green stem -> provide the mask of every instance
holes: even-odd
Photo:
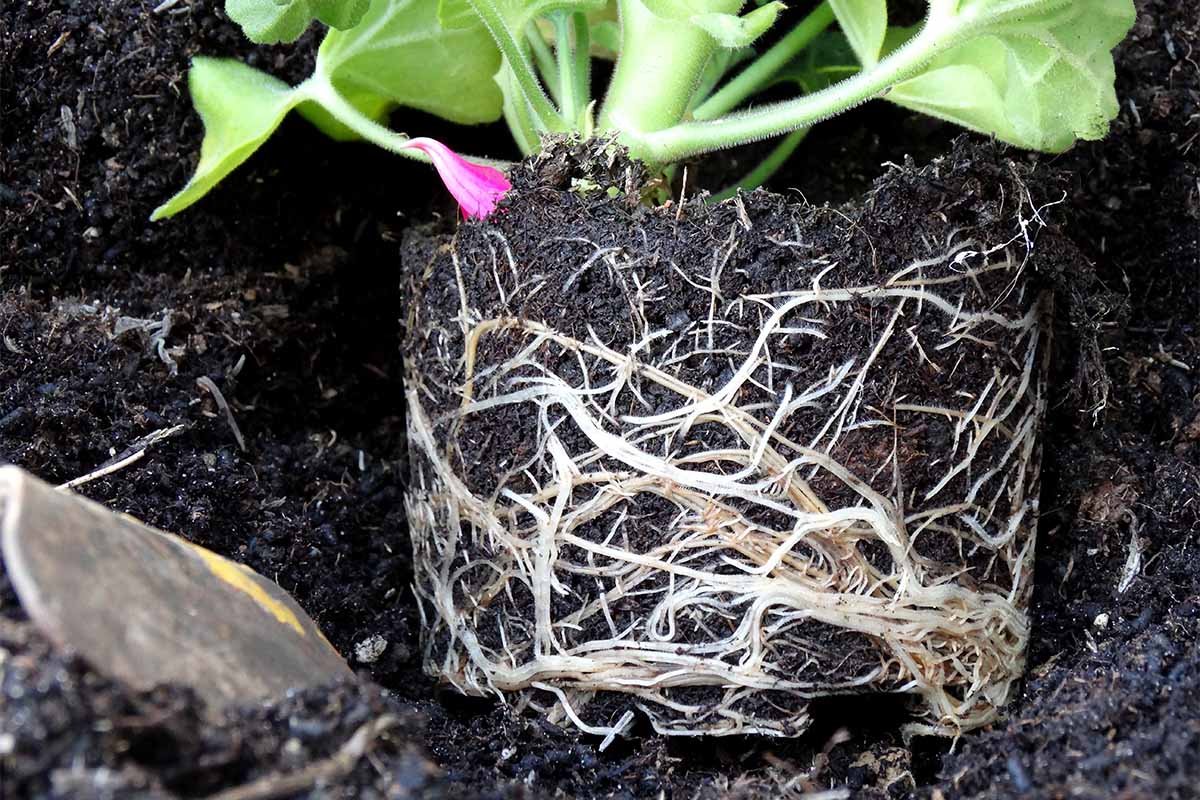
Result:
[[[366,116],[349,102],[322,76],[314,75],[294,89],[305,98],[321,105],[336,119],[365,140],[393,153],[408,158],[430,164],[430,158],[414,147],[403,147],[410,141],[410,137],[392,130]],[[463,156],[473,163],[505,169],[511,166],[511,162],[468,156]]]
[[[665,163],[747,142],[779,135],[804,127],[808,127],[878,96],[891,86],[914,75],[935,54],[939,52],[959,33],[950,26],[935,24],[933,17],[913,40],[875,65],[827,89],[792,100],[766,106],[715,120],[683,123],[664,130],[646,133],[636,130],[628,132],[624,138],[633,155],[653,163]]]
[[[705,66],[716,46],[711,36],[697,26],[661,18],[653,14],[638,0],[617,0],[622,30],[622,51],[618,58],[599,119],[599,130],[615,130],[634,136],[667,128],[678,123],[683,116]]]
[[[540,136],[528,103],[516,88],[511,69],[505,63],[496,77],[503,96],[503,113],[514,140],[523,155],[528,155],[540,146]]]
[[[574,29],[574,62],[573,75],[576,82],[575,92],[581,110],[587,107],[591,101],[591,56],[590,27],[586,14],[577,11],[572,18],[572,22]],[[577,120],[569,117],[568,122],[572,124],[577,124]]]
[[[558,78],[554,55],[541,32],[535,23],[531,23],[527,28],[526,37],[530,44],[541,77],[546,86],[552,100],[556,103],[560,102]]]
[[[488,30],[512,72],[515,83],[529,106],[535,122],[541,130],[560,132],[566,129],[563,119],[545,94],[529,61],[525,49],[517,40],[494,4],[494,0],[467,0]]]
[[[688,109],[684,117],[690,117],[699,106],[709,98],[715,88],[723,79],[735,62],[733,59],[738,51],[730,49],[719,49],[712,56],[706,66],[688,104]]]
[[[775,74],[834,22],[835,16],[829,2],[825,0],[803,19],[788,33],[694,111],[692,117],[699,121],[712,120],[737,107],[742,101],[761,90]]]
[[[811,128],[801,128],[788,134],[771,152],[762,162],[733,185],[712,196],[709,202],[718,202],[735,196],[739,190],[756,188],[761,186],[785,164],[797,147],[808,134]]]
[[[555,30],[555,52],[558,68],[557,78],[560,89],[560,102],[561,116],[572,125],[578,117],[580,109],[580,99],[577,95],[578,83],[574,76],[575,61],[573,57],[571,43],[572,14],[565,12],[558,12],[552,15],[552,20]]]

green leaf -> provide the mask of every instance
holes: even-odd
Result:
[[[780,13],[786,6],[781,2],[776,1],[761,6],[742,16],[722,13],[704,13],[690,17],[690,21],[710,34],[722,48],[738,48],[748,46],[772,26]]]
[[[308,81],[294,89],[268,75],[234,61],[197,58],[188,77],[194,103],[203,120],[206,132],[196,173],[182,191],[154,212],[153,220],[174,214],[195,202],[248,157],[267,139],[292,107],[334,140],[359,139],[353,128],[385,147],[392,134],[378,126],[397,105],[409,105],[460,123],[489,122],[500,117],[502,97],[494,78],[501,60],[486,30],[477,22],[470,27],[448,30],[439,25],[437,5],[429,0],[375,0],[357,26],[347,31],[330,30],[318,51],[316,72]],[[310,0],[328,5],[333,0]]]
[[[323,23],[332,28],[342,30],[352,28],[360,22],[368,10],[371,0],[308,0],[316,18]]]
[[[819,35],[802,51],[776,74],[771,84],[794,83],[807,95],[831,86],[861,71],[857,56],[844,33],[831,31]]]
[[[241,27],[246,36],[257,43],[270,44],[295,41],[308,27],[313,20],[317,19],[333,28],[350,28],[357,24],[367,11],[370,0],[226,0],[225,7],[226,14]],[[382,4],[386,0],[376,0]]]
[[[510,28],[515,38],[531,22],[538,17],[558,11],[584,12],[588,13],[603,10],[609,0],[490,0]],[[467,0],[438,0],[438,16],[444,26],[448,28],[466,27],[479,24],[479,19]]]
[[[447,29],[469,28],[480,24],[480,20],[467,0],[438,0],[438,17],[442,26]]]
[[[1066,149],[1076,140],[1102,138],[1119,109],[1114,89],[1115,75],[1111,53],[1132,25],[1136,16],[1133,0],[928,0],[928,18],[918,33],[893,52],[849,79],[822,91],[722,118],[684,123],[663,130],[625,132],[625,142],[635,156],[656,162],[666,162],[810,126],[874,98],[889,98],[898,103],[994,135],[1019,146],[1055,152]]]
[[[607,4],[607,0],[497,0],[497,4],[506,18],[515,22],[526,24],[536,18],[558,11],[565,11],[587,13],[593,13],[603,10]]]
[[[619,23],[609,20],[603,20],[591,25],[590,37],[593,48],[601,51],[603,57],[614,59],[621,52],[622,32]]]
[[[886,0],[829,0],[841,28],[859,61],[865,67],[870,67],[877,63],[880,57],[888,27],[888,16]]]
[[[1074,0],[1070,2],[1000,2],[996,0],[964,0],[957,14],[979,26],[979,34],[961,42],[936,57],[919,75],[896,85],[886,95],[890,101],[1030,149],[1061,153],[1077,139],[1102,139],[1118,110],[1111,50],[1131,28],[1135,15],[1131,0]]]
[[[196,57],[189,72],[188,83],[193,102],[206,128],[196,172],[182,190],[153,212],[150,219],[155,220],[174,215],[197,201],[222,179],[243,162],[270,136],[285,116],[301,99],[298,93],[282,81],[234,60]]]
[[[397,105],[413,107],[458,123],[473,124],[494,121],[501,115],[502,97],[493,77],[500,68],[500,55],[486,30],[476,18],[467,27],[444,28],[438,16],[443,7],[430,0],[376,0],[358,26],[346,31],[330,31],[319,49],[317,71],[361,110],[383,113]]]

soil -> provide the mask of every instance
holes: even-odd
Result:
[[[646,734],[598,753],[595,742],[490,703],[441,694],[420,672],[402,499],[406,466],[400,358],[399,240],[410,221],[455,214],[427,171],[359,145],[329,146],[303,123],[293,120],[215,193],[177,220],[150,225],[148,212],[185,180],[198,150],[201,127],[188,106],[183,78],[189,56],[201,53],[242,57],[293,81],[311,65],[312,40],[294,48],[251,49],[210,5],[183,1],[156,13],[156,3],[33,0],[0,8],[0,457],[55,483],[87,474],[155,430],[186,425],[134,467],[80,487],[88,496],[245,562],[291,591],[343,653],[375,634],[389,645],[353,684],[301,691],[270,706],[234,712],[223,726],[202,726],[196,699],[176,688],[136,694],[49,647],[24,621],[5,582],[0,582],[0,741],[3,790],[17,797],[197,797],[277,772],[292,773],[337,751],[364,722],[387,712],[397,719],[348,774],[300,796],[753,797],[846,786],[858,797],[1190,797],[1200,775],[1200,338],[1200,22],[1184,3],[1142,0],[1134,33],[1117,53],[1120,114],[1110,138],[1052,159],[1012,153],[1071,176],[1064,202],[1047,213],[1095,269],[1059,282],[1064,307],[1051,377],[1055,402],[1047,427],[1028,679],[1000,722],[955,741],[899,736],[905,709],[870,698],[814,711],[817,725],[800,740],[667,740]],[[776,176],[776,187],[803,187],[810,202],[844,202],[907,153],[948,152],[949,128],[895,125],[894,112],[863,110],[857,119],[891,135],[865,138],[862,151],[818,127],[794,171]],[[396,124],[503,157],[502,130],[459,131],[407,114]],[[247,440],[245,452],[197,377],[218,384]],[[827,168],[845,181],[807,181]]]
[[[978,594],[958,615],[980,614],[993,597],[1025,608],[1032,582],[1022,554],[1032,527],[1017,524],[1028,508],[1020,485],[1036,485],[1039,459],[1007,458],[1041,405],[1044,352],[1029,320],[1047,312],[1054,279],[1090,273],[1067,239],[1028,220],[1047,197],[1062,194],[1053,169],[1024,170],[989,146],[964,140],[924,169],[899,168],[878,179],[864,201],[835,208],[796,204],[777,194],[756,191],[719,206],[696,199],[674,208],[644,209],[635,193],[609,201],[608,187],[637,186],[636,169],[604,142],[564,143],[513,170],[513,190],[487,225],[468,225],[443,236],[416,225],[404,236],[405,356],[410,410],[433,444],[410,447],[415,586],[433,639],[425,662],[448,682],[485,692],[504,679],[473,657],[455,630],[466,625],[500,667],[521,670],[522,688],[562,669],[539,659],[533,631],[555,636],[572,654],[619,635],[627,644],[558,688],[604,684],[603,667],[673,674],[681,667],[640,653],[633,645],[671,644],[673,657],[691,657],[689,685],[653,693],[603,696],[573,710],[593,727],[611,726],[639,706],[662,727],[692,730],[728,725],[728,716],[790,734],[805,726],[807,701],[780,688],[732,702],[704,679],[750,658],[751,644],[730,631],[779,624],[790,608],[783,599],[762,614],[714,577],[758,568],[799,522],[784,512],[809,510],[787,496],[798,488],[782,483],[768,495],[703,490],[704,500],[674,501],[696,486],[613,456],[553,397],[513,402],[510,395],[546,379],[599,391],[622,367],[586,347],[599,343],[615,356],[638,355],[625,380],[598,398],[579,397],[582,415],[643,451],[694,473],[735,473],[745,461],[709,457],[713,450],[757,449],[718,419],[686,428],[627,421],[687,407],[694,399],[668,381],[716,396],[752,358],[756,365],[720,413],[743,413],[784,440],[827,453],[836,466],[804,462],[808,451],[772,440],[768,457],[799,464],[804,483],[830,511],[857,507],[878,496],[910,516],[937,515],[938,522],[892,551],[883,542],[905,534],[860,525],[853,534],[823,529],[788,545],[789,560],[822,566],[771,570],[780,585],[792,577],[834,608],[806,600],[812,617],[795,629],[764,635],[763,648],[774,654],[741,679],[797,681],[810,693],[835,693],[838,685],[892,693],[914,677],[900,663],[937,658],[929,650],[882,640],[845,619],[860,609],[838,600],[864,572],[874,584],[912,571],[924,585],[942,581]],[[632,475],[599,485],[583,479],[571,489],[567,512],[603,503],[607,509],[579,524],[562,522],[548,565],[552,578],[534,578],[477,520],[493,514],[515,539],[541,537],[510,493],[551,511],[557,470],[539,450],[548,428],[583,474]],[[1020,670],[994,642],[1009,636],[1024,640],[1023,625],[996,618],[985,646],[934,615],[923,619],[969,667],[935,685],[954,694],[986,672],[995,686]],[[905,406],[948,408],[970,417],[975,400],[980,397],[999,426],[1015,433],[971,439],[971,466],[961,465],[949,416],[913,412]],[[971,494],[1007,497],[1003,507],[979,514],[996,544],[982,542],[941,511]],[[751,355],[768,316],[818,283],[824,298],[786,312],[765,345],[768,365]],[[659,558],[673,540],[699,578],[634,568],[636,556]],[[683,535],[717,517],[713,496],[729,513],[728,528],[697,545]],[[559,584],[543,630],[530,588],[537,579]],[[928,281],[920,302],[865,289],[918,279]],[[890,604],[897,621],[924,606],[881,587],[871,600]],[[956,330],[938,301],[958,320],[989,314],[1009,322]],[[678,620],[649,631],[645,621],[669,603],[679,603]],[[444,470],[463,483],[462,510],[449,510]],[[776,417],[784,389],[819,397]],[[566,543],[572,536],[628,552],[628,560]],[[453,618],[433,598],[439,591],[456,596]],[[741,485],[787,475],[765,466]],[[964,703],[963,716],[991,713],[989,703]],[[478,410],[461,414],[467,385]],[[555,698],[532,691],[530,701],[552,707]],[[699,706],[703,711],[669,709],[670,702]],[[844,380],[830,373],[853,364]]]

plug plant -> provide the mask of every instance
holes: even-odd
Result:
[[[783,137],[773,152],[739,184],[747,189],[762,182],[788,158],[811,126],[877,97],[1026,148],[1057,153],[1077,140],[1101,138],[1117,111],[1111,50],[1133,23],[1133,0],[929,0],[923,23],[907,27],[891,23],[886,0],[828,0],[786,14],[783,2],[728,0],[227,0],[226,10],[254,42],[293,42],[316,20],[328,26],[311,77],[294,87],[236,61],[198,57],[189,72],[190,95],[206,126],[200,161],[188,185],[154,212],[154,218],[170,216],[193,204],[255,151],[294,109],[335,140],[364,139],[402,156],[433,162],[468,216],[485,216],[508,186],[497,163],[483,158],[458,159],[386,126],[390,111],[405,105],[460,124],[480,124],[504,118],[522,153],[536,152],[544,133],[615,137],[636,157],[658,170],[685,159],[767,137]],[[615,59],[607,88],[597,92],[591,77],[594,59]],[[793,88],[794,98],[753,106],[756,96],[784,85]],[[784,18],[787,26],[766,48],[753,49]]]
[[[893,209],[849,209],[844,227],[811,209],[761,194],[676,213],[629,214],[623,201],[591,203],[568,191],[521,192],[501,215],[442,236],[411,229],[403,247],[405,373],[410,473],[406,499],[425,670],[468,694],[493,695],[609,739],[627,732],[639,712],[663,733],[799,735],[808,725],[811,698],[853,692],[906,693],[921,717],[910,731],[952,735],[994,720],[1025,664],[1051,294],[1029,279],[1040,215],[1016,168],[962,175],[958,160],[937,169],[937,187],[892,184]],[[1132,0],[930,0],[920,25],[896,26],[884,0],[827,0],[797,8],[730,0],[228,0],[228,11],[257,41],[291,41],[315,19],[329,25],[310,78],[293,87],[234,61],[197,58],[188,79],[207,132],[194,178],[154,214],[167,217],[196,201],[253,152],[293,109],[336,140],[361,139],[434,165],[468,217],[487,217],[510,186],[501,163],[457,155],[429,137],[410,138],[385,125],[393,108],[409,106],[467,125],[505,118],[533,183],[543,156],[569,165],[579,191],[636,192],[633,177],[750,140],[779,136],[778,145],[740,185],[761,184],[822,120],[878,97],[1024,147],[1055,152],[1103,135],[1117,110],[1111,50],[1133,22]],[[595,60],[613,60],[607,88],[592,85]],[[607,143],[615,138],[635,160],[622,163]],[[572,150],[548,134],[576,134]]]

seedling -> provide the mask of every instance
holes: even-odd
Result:
[[[1132,0],[930,0],[924,22],[911,28],[891,24],[886,0],[825,0],[799,16],[770,46],[755,54],[752,47],[786,16],[783,2],[761,2],[746,11],[744,0],[233,0],[227,0],[227,12],[257,42],[293,41],[316,19],[329,25],[311,77],[294,87],[236,61],[198,57],[189,74],[190,92],[207,128],[200,161],[190,183],[154,212],[153,218],[169,217],[194,203],[254,152],[293,109],[336,140],[361,138],[403,156],[430,161],[430,151],[383,124],[396,106],[413,107],[465,125],[505,119],[522,153],[534,152],[546,132],[617,137],[634,156],[659,169],[684,159],[768,137],[783,137],[773,152],[739,184],[746,189],[762,183],[789,157],[813,125],[877,97],[1034,150],[1061,152],[1078,139],[1100,139],[1117,112],[1111,51],[1135,19]],[[466,162],[445,157],[433,161],[468,216],[483,216],[507,186],[494,161],[472,159],[481,169],[463,169]],[[594,59],[615,59],[607,91],[594,95],[590,70]],[[747,108],[755,96],[782,83],[795,87],[795,98]]]

